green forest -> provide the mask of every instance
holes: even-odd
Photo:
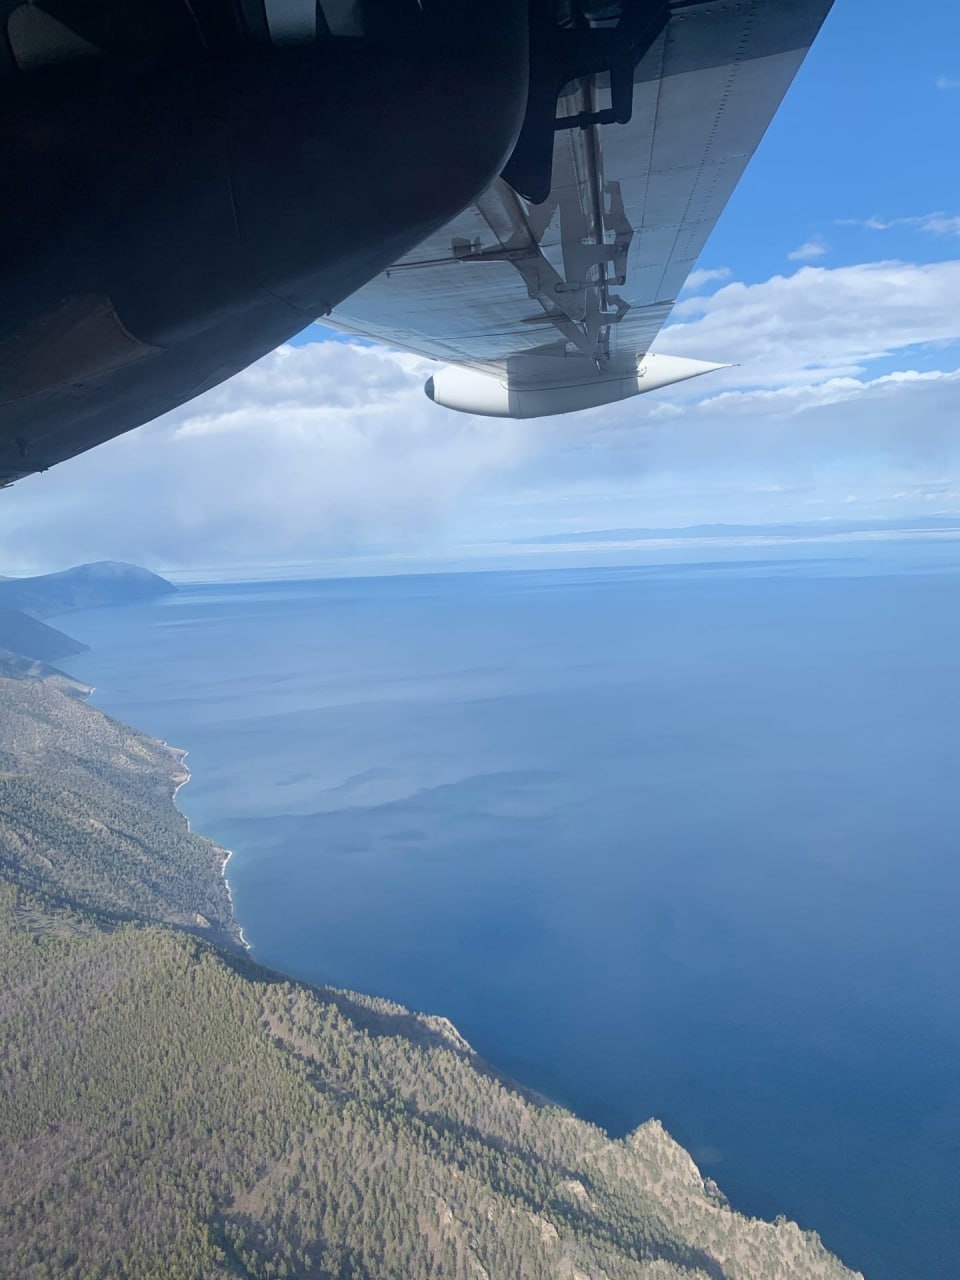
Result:
[[[309,987],[258,967],[241,949],[221,873],[222,850],[190,831],[170,798],[185,772],[180,754],[108,718],[54,679],[0,677],[0,1161],[0,1276],[24,1280],[206,1280],[214,1278],[360,1280],[836,1280],[853,1277],[813,1234],[781,1219],[771,1224],[737,1214],[655,1119],[619,1141],[501,1076],[481,1061],[447,1021],[347,992]]]

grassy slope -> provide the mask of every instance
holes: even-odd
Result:
[[[562,1280],[704,1277],[715,1280],[838,1280],[851,1275],[811,1236],[788,1223],[764,1224],[733,1213],[706,1189],[692,1161],[654,1121],[623,1142],[527,1095],[483,1066],[447,1023],[347,993],[315,990],[258,969],[246,957],[169,926],[117,920],[122,910],[173,919],[185,908],[189,886],[203,885],[203,903],[215,900],[216,867],[207,841],[165,849],[183,823],[169,818],[172,757],[163,748],[44,683],[0,681],[0,743],[7,772],[22,788],[7,793],[0,844],[7,856],[0,893],[0,1275],[64,1280],[292,1276],[384,1280],[516,1278]],[[52,815],[49,834],[73,814],[74,854],[61,857],[52,833],[43,848],[54,870],[27,874],[9,846],[35,847],[44,812]],[[114,843],[117,818],[92,831],[78,796],[92,780],[98,802],[123,807],[124,839],[139,842],[140,862]]]

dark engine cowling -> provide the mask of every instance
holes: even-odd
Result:
[[[6,5],[8,46],[0,129],[4,197],[0,217],[0,483],[31,473],[159,415],[244,367],[323,314],[459,211],[500,172],[514,145],[528,103],[527,5],[517,0],[366,7],[367,22],[360,34],[338,34],[317,8],[313,40],[301,39],[294,20],[309,12],[300,0],[151,0],[145,4],[41,0],[41,5]]]

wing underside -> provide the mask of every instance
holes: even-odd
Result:
[[[342,330],[420,353],[456,367],[446,382],[461,389],[446,398],[435,392],[440,376],[427,389],[449,406],[517,416],[562,411],[565,402],[522,393],[570,387],[596,387],[598,404],[672,380],[646,356],[829,9],[830,0],[673,0],[667,21],[635,68],[630,122],[556,130],[550,195],[538,205],[522,199],[500,178],[464,212],[333,311],[327,322]],[[559,102],[559,116],[589,118],[609,100],[609,77],[591,74],[568,85]],[[501,409],[491,408],[490,392],[474,392],[477,374],[492,376],[500,386]],[[682,378],[716,367],[687,361]],[[582,391],[566,407],[584,408]]]
[[[319,314],[344,330],[442,361],[424,388],[438,404],[473,412],[525,418],[608,403],[718,367],[650,351],[672,304],[831,5],[829,0],[483,0],[204,0],[8,1],[0,58],[6,147],[0,221],[6,258],[0,286],[0,485],[40,471],[182,404],[283,342]]]

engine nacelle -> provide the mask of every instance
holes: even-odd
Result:
[[[529,0],[338,3],[327,10],[369,18],[370,35],[331,35],[313,0],[204,0],[198,7],[178,0],[51,0],[46,9],[31,3],[5,5],[0,16],[3,166],[0,205],[0,485],[47,467],[174,408],[285,342],[450,221],[497,177],[514,147],[528,103]]]
[[[518,418],[535,418],[575,412],[612,403],[729,366],[681,357],[647,354],[640,359],[631,372],[612,377],[599,372],[589,379],[539,385],[517,385],[506,372],[502,378],[457,365],[445,366],[425,383],[424,392],[435,404],[462,412],[482,416]]]

